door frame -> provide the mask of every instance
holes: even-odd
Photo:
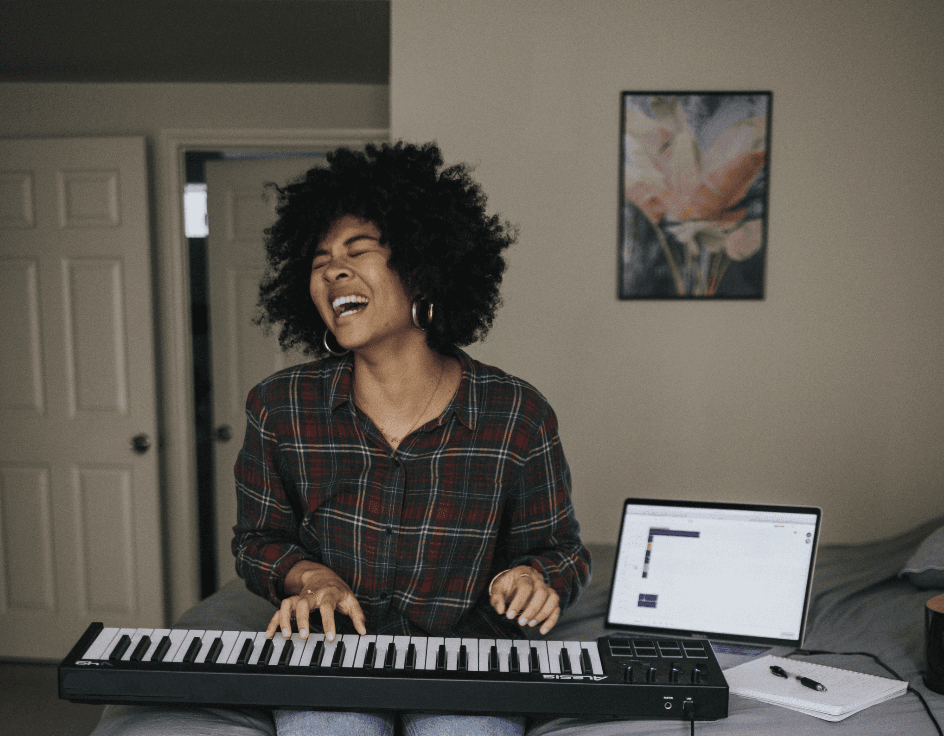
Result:
[[[183,216],[183,187],[186,180],[184,158],[187,151],[256,150],[314,150],[389,141],[389,131],[385,129],[166,129],[159,132],[156,155],[156,239],[155,290],[158,337],[158,410],[161,416],[160,460],[163,485],[162,508],[166,610],[172,622],[200,600],[200,570],[198,528],[196,446],[194,420],[193,363],[191,328],[189,256]]]

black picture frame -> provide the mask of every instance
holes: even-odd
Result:
[[[769,199],[769,159],[771,128],[772,95],[771,91],[729,92],[624,92],[620,96],[620,188],[619,195],[618,292],[621,299],[763,299],[765,294]]]

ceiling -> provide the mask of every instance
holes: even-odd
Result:
[[[0,82],[228,82],[389,84],[390,0],[125,0],[1,0],[0,5]]]

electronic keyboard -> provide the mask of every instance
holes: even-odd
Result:
[[[123,629],[93,623],[58,668],[60,698],[82,703],[148,704],[152,703],[306,709],[382,710],[533,715],[606,716],[629,718],[715,720],[728,715],[728,686],[708,640],[645,639],[614,634],[594,641],[519,640],[344,634],[328,642],[322,633],[287,639],[278,633],[270,640],[262,632],[170,629]]]

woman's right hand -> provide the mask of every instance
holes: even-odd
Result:
[[[360,635],[366,635],[366,618],[360,605],[349,586],[335,573],[325,566],[304,560],[296,564],[286,577],[285,586],[287,590],[298,589],[298,593],[283,599],[279,610],[275,612],[266,630],[266,637],[271,638],[279,628],[287,639],[292,636],[291,620],[294,614],[300,637],[306,639],[310,630],[310,617],[313,612],[320,613],[323,631],[327,640],[332,641],[336,637],[335,610],[348,615]]]

